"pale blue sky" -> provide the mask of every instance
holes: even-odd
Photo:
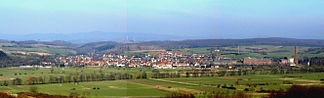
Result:
[[[201,35],[211,36],[208,38],[240,38],[263,37],[281,37],[304,38],[309,38],[324,39],[324,0],[0,0],[0,33],[66,33],[89,32],[97,31],[106,32],[138,32],[164,34],[203,36]]]

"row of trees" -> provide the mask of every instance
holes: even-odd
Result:
[[[14,85],[28,85],[43,84],[62,83],[75,83],[84,82],[97,81],[114,80],[118,80],[137,79],[147,79],[147,75],[144,71],[142,74],[136,74],[136,76],[135,78],[133,74],[125,73],[111,73],[107,74],[103,73],[95,74],[97,73],[85,74],[86,73],[80,74],[72,74],[66,75],[52,76],[54,75],[46,76],[41,76],[37,77],[31,76],[27,77],[26,81],[24,81],[20,78],[16,78],[10,81]],[[5,81],[1,84],[4,86],[8,86],[9,85],[9,81]]]
[[[41,65],[39,64],[43,61],[51,62],[55,62],[55,56],[42,56],[34,54],[30,54],[26,56],[19,54],[17,54],[10,56],[0,57],[0,68],[11,67],[18,67],[22,65]]]
[[[168,72],[163,73],[157,72],[154,73],[153,72],[151,78],[180,78],[180,76],[181,78],[180,73]]]
[[[153,70],[151,78],[171,78],[190,77],[216,77],[233,76],[252,75],[261,75],[280,74],[289,74],[298,73],[317,72],[324,72],[324,66],[322,67],[323,66],[299,67],[292,67],[284,65],[276,66],[268,65],[270,66],[237,66],[237,68],[232,69],[228,70],[228,69],[212,71],[213,70],[199,70],[195,69],[189,70],[185,70],[174,72],[162,72],[154,70]]]
[[[22,78],[16,78],[10,81],[14,85],[20,85],[27,84],[31,85],[36,84],[59,83],[68,83],[72,82],[74,83],[83,82],[96,81],[115,80],[138,79],[157,78],[171,78],[194,77],[216,77],[244,75],[255,75],[282,74],[300,73],[309,72],[324,72],[323,68],[319,66],[307,67],[296,68],[284,66],[238,66],[237,68],[228,70],[229,69],[211,71],[213,70],[199,70],[195,69],[189,70],[167,71],[163,71],[155,69],[148,75],[145,71],[138,73],[105,73],[101,71],[98,72],[100,73],[93,72],[95,73],[84,73],[82,72],[72,73],[65,75],[60,75],[56,76],[52,75],[48,76],[40,76],[36,77],[32,76],[28,77],[24,82]],[[3,81],[1,84],[4,86],[8,85],[10,83],[7,81]]]

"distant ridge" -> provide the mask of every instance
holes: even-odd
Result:
[[[89,43],[84,45],[79,48],[82,49],[94,49],[98,51],[123,50],[124,51],[149,50],[152,49],[169,49],[190,48],[206,47],[227,46],[243,46],[264,45],[285,46],[298,46],[319,47],[324,47],[324,40],[307,39],[303,39],[287,38],[271,37],[273,38],[260,38],[238,39],[200,39],[192,40],[170,41],[149,41],[133,43],[121,43],[109,41],[95,42]]]
[[[85,43],[103,41],[125,41],[127,36],[129,40],[142,41],[164,40],[177,40],[192,39],[197,38],[201,39],[210,38],[207,36],[199,36],[185,35],[181,35],[161,34],[151,33],[131,32],[101,32],[97,31],[99,32],[92,32],[72,33],[67,33],[63,34],[59,33],[46,33],[26,34],[0,34],[1,35],[1,39],[10,40],[20,41],[31,40],[50,41],[57,40],[62,40],[71,42],[76,43]]]
[[[137,41],[133,42],[113,41],[101,41],[85,43],[82,44],[59,40],[51,41],[38,41],[34,40],[20,41],[14,41],[0,40],[0,43],[13,43],[13,46],[8,45],[8,46],[4,45],[3,47],[16,48],[47,48],[45,49],[53,48],[68,49],[82,53],[105,52],[114,52],[119,53],[131,51],[148,50],[157,50],[164,49],[162,50],[173,49],[190,48],[209,47],[228,46],[232,47],[243,46],[264,45],[283,46],[297,46],[320,47],[324,47],[324,40],[310,39],[304,39],[286,38],[272,37],[270,38],[259,38],[237,39],[200,39],[180,40],[176,41],[172,40],[160,41]]]
[[[45,41],[50,41],[59,40],[68,41],[74,43],[81,43],[83,44],[92,42],[107,41],[115,41],[117,42],[124,41],[127,39],[130,41],[171,41],[192,40],[208,40],[214,39],[223,40],[225,39],[220,39],[220,36],[216,36],[215,34],[204,35],[198,34],[194,35],[182,34],[165,34],[153,33],[133,32],[109,32],[93,31],[95,32],[90,32],[70,33],[45,33],[25,34],[1,34],[0,32],[1,38],[2,39],[7,40],[24,41],[28,40]],[[242,35],[235,35],[223,34],[222,38],[230,38],[225,40],[235,40],[235,38],[238,40],[244,38],[246,38],[243,40],[251,39],[249,40],[256,39],[254,40],[261,39],[265,39],[263,38],[247,38]],[[274,38],[269,38],[272,39],[284,39],[286,38],[272,37]],[[304,37],[307,38],[311,38],[309,37]],[[315,37],[313,38],[317,38],[319,37]],[[290,38],[288,39],[292,39],[294,38]]]
[[[150,44],[169,45],[181,45],[191,47],[218,46],[229,46],[244,45],[242,46],[251,45],[273,45],[292,46],[303,46],[320,47],[324,47],[324,40],[310,39],[304,39],[286,38],[272,37],[270,38],[258,38],[240,39],[205,39],[191,40],[173,41],[152,41],[142,43],[144,44]]]
[[[154,41],[138,41],[134,43],[124,43],[121,41],[97,41],[80,44],[81,43],[75,43],[68,41],[59,40],[47,41],[28,40],[16,41],[8,40],[4,40],[0,39],[0,43],[6,43],[11,42],[25,44],[44,44],[48,45],[67,46],[73,46],[90,47],[99,47],[97,46],[103,47],[106,45],[112,46],[117,45],[123,44],[142,45],[147,45],[164,46],[168,47],[176,45],[184,47],[198,47],[219,46],[232,46],[243,45],[241,46],[248,45],[266,45],[287,46],[301,46],[320,47],[324,47],[324,40],[316,39],[306,39],[286,38],[275,37],[271,37],[269,38],[257,38],[237,39],[196,39],[178,40],[174,40]]]

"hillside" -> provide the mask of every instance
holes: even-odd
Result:
[[[155,45],[157,44],[165,48],[169,48],[188,47],[199,47],[218,46],[234,46],[241,45],[239,46],[256,45],[266,45],[285,46],[301,46],[320,47],[324,47],[324,40],[304,39],[283,38],[282,38],[254,38],[250,39],[209,39],[197,40],[193,40],[173,41],[157,41],[145,42],[141,44],[148,44]]]
[[[42,55],[61,55],[81,53],[83,54],[92,52],[109,53],[113,52],[116,53],[123,53],[128,51],[149,50],[166,49],[164,50],[171,49],[196,48],[203,47],[224,47],[231,46],[229,47],[246,46],[261,45],[284,46],[294,46],[317,47],[324,47],[324,40],[304,39],[282,38],[252,38],[250,39],[202,39],[192,40],[170,41],[152,41],[126,42],[106,41],[92,42],[84,44],[77,44],[65,41],[56,40],[54,41],[37,41],[33,40],[21,41],[11,41],[1,40],[0,45],[0,49],[7,53],[29,54],[30,53]]]
[[[5,53],[2,51],[0,51],[0,58],[6,58],[7,57],[6,53]]]
[[[101,32],[97,31],[95,32],[89,32],[71,33],[67,33],[63,34],[59,33],[50,33],[42,34],[44,33],[28,34],[1,34],[0,32],[1,37],[7,39],[20,41],[29,40],[34,40],[34,39],[47,41],[56,40],[62,40],[80,44],[82,43],[83,44],[92,42],[107,41],[125,41],[127,36],[129,40],[143,41],[162,40],[180,40],[198,38],[210,38],[212,37],[200,36],[181,35],[163,34],[151,33],[131,32]]]
[[[4,40],[0,42],[0,50],[4,51],[4,52],[12,54],[25,55],[31,54],[46,55],[61,55],[70,54],[74,54],[77,52],[73,50],[77,47],[77,44],[74,44],[70,42],[62,41],[54,40],[56,41],[36,41],[32,40],[24,41],[6,41]]]
[[[120,51],[132,51],[141,50],[162,49],[171,49],[192,48],[205,47],[226,46],[242,46],[263,45],[284,46],[297,46],[318,47],[324,47],[324,40],[304,39],[282,38],[253,38],[251,39],[205,39],[193,40],[171,41],[151,41],[132,43],[126,43],[110,42],[112,41],[106,42],[95,42],[86,44],[80,47],[80,48],[85,49],[93,49],[100,52],[105,51],[113,51],[111,50]]]

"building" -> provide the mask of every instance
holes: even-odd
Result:
[[[296,66],[295,61],[295,59],[293,58],[289,58],[289,62],[290,66]]]
[[[280,64],[288,64],[289,62],[289,60],[287,59],[280,59]]]
[[[246,57],[248,58],[244,58],[243,63],[243,64],[256,65],[268,64],[272,64],[272,60],[268,58],[254,58]]]

